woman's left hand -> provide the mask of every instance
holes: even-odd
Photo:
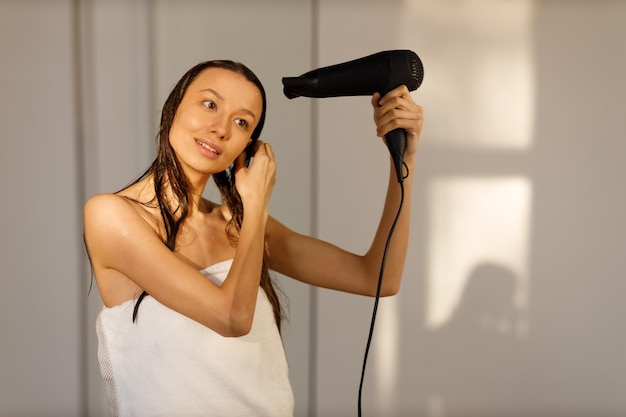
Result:
[[[377,128],[377,136],[383,137],[389,132],[397,128],[403,128],[407,133],[407,146],[405,152],[405,156],[413,156],[417,150],[420,136],[423,124],[423,108],[414,102],[407,87],[403,85],[391,91],[381,98],[381,93],[375,93],[372,97],[371,101],[374,111],[374,118]]]

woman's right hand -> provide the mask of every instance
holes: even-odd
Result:
[[[255,208],[265,210],[266,215],[268,205],[275,182],[276,166],[274,154],[270,144],[258,140],[254,146],[250,166],[246,166],[245,162],[246,156],[245,151],[238,157],[235,170],[236,186],[238,193],[240,194],[245,211]]]

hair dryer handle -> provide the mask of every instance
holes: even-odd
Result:
[[[391,131],[385,135],[386,143],[392,158],[396,171],[398,182],[402,183],[404,178],[403,167],[403,158],[407,143],[407,132],[403,129],[399,128]]]

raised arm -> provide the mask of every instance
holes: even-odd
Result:
[[[312,285],[364,295],[375,295],[379,271],[389,231],[397,213],[401,196],[401,189],[396,177],[395,169],[390,158],[389,180],[386,198],[380,222],[369,250],[363,255],[358,255],[342,249],[332,244],[294,232],[271,217],[267,227],[270,264],[272,269]],[[407,135],[407,145],[404,161],[408,169],[408,174],[403,183],[405,192],[404,205],[389,246],[381,296],[394,295],[399,290],[408,244],[410,217],[410,206],[415,156],[423,123],[423,112],[421,107],[414,103],[407,88],[402,86],[386,94],[382,99],[378,93],[371,97],[378,137],[382,137],[391,130],[398,128],[406,129]]]
[[[231,268],[223,285],[219,287],[206,278],[195,268],[167,248],[154,228],[139,211],[135,204],[120,196],[108,194],[94,196],[86,204],[84,210],[84,223],[85,239],[95,276],[101,293],[112,294],[123,300],[135,298],[143,290],[164,305],[226,336],[238,336],[248,333],[252,324],[259,284],[264,247],[265,228],[267,223],[267,205],[274,181],[275,167],[269,146],[259,143],[253,164],[250,168],[240,168],[235,175],[241,183],[240,191],[244,205],[245,214]],[[131,293],[113,294],[121,288],[136,288]]]

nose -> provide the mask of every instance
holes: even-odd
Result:
[[[215,135],[222,140],[227,140],[230,136],[230,131],[231,127],[227,120],[227,118],[222,116],[216,115],[212,120],[209,128],[211,133]]]

